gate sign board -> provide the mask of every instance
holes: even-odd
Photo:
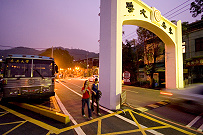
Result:
[[[104,93],[100,101],[101,105],[105,106],[106,108],[113,109],[120,109],[120,99],[122,88],[122,32],[122,25],[134,25],[145,28],[149,30],[158,36],[165,44],[165,68],[166,88],[183,88],[183,68],[182,45],[182,27],[180,19],[176,25],[161,15],[161,13],[158,9],[149,6],[140,0],[101,0],[100,3],[100,51],[99,55],[100,61],[100,88]]]
[[[130,79],[130,72],[126,71],[123,73],[124,84],[131,84]]]

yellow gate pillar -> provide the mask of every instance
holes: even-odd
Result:
[[[101,99],[100,104],[110,109],[120,109],[120,99],[122,88],[122,32],[122,25],[135,25],[146,28],[156,34],[165,44],[165,68],[166,88],[183,88],[183,69],[182,46],[182,34],[181,21],[178,21],[177,26],[170,21],[163,17],[159,11],[153,7],[150,7],[144,3],[140,0],[101,0],[100,15],[100,52],[99,56],[100,66],[100,89],[103,94]]]
[[[182,25],[180,19],[177,23],[177,30],[176,35],[177,37],[176,42],[177,44],[175,49],[177,50],[176,55],[176,72],[177,70],[176,77],[176,88],[183,88],[184,86],[183,79],[184,81],[183,74],[183,60],[182,45]]]
[[[99,55],[100,63],[100,82],[99,88],[102,92],[102,97],[100,101],[100,104],[110,109],[119,109],[120,107],[120,96],[122,88],[122,24],[118,17],[119,12],[117,8],[117,5],[119,1],[115,0],[101,0],[100,15],[100,57]]]

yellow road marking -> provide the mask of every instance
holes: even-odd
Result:
[[[148,119],[161,124],[169,127],[181,132],[187,134],[194,135],[196,135],[190,132],[179,128],[166,123],[153,118],[143,114],[139,114],[133,111],[133,113],[137,114]]]
[[[102,119],[103,119],[123,113],[123,111],[118,111],[118,112],[113,113],[105,115],[101,117],[94,119],[90,121],[85,122],[75,125],[61,129],[56,128],[40,121],[34,119],[25,115],[19,113],[4,106],[0,105],[1,108],[25,120],[26,121],[21,121],[9,123],[4,123],[4,125],[9,124],[20,123],[20,124],[5,133],[5,135],[14,130],[23,124],[28,121],[45,129],[49,131],[48,132],[47,135],[49,135],[53,133],[58,134],[59,134],[66,131],[79,127],[93,123],[98,121],[98,125],[97,134],[100,135],[101,135],[101,125]],[[134,121],[137,125],[139,129],[124,131],[109,133],[108,133],[104,135],[113,134],[121,134],[137,132],[142,132],[142,134],[146,135],[145,131],[150,130],[166,128],[171,128],[186,134],[194,135],[196,135],[192,133],[166,123],[153,118],[143,114],[135,112],[129,109],[125,109],[124,111],[127,112],[129,112]],[[142,128],[134,116],[133,113],[141,116],[148,119],[161,124],[165,126],[161,126],[146,128]]]
[[[143,129],[135,118],[131,111],[129,111],[130,114],[134,121],[137,125],[138,127],[141,131],[143,135],[147,135],[146,134]]]
[[[203,134],[202,132],[198,132],[199,131],[192,128],[189,128],[183,125],[175,123],[176,122],[172,122],[170,121],[159,117],[146,112],[143,113],[150,115],[154,117],[162,120],[167,122],[171,123],[180,127],[186,128],[192,131],[196,132]]]
[[[36,120],[32,118],[17,112],[4,106],[0,105],[1,108],[19,117],[25,120],[41,127],[49,131],[53,131],[51,132],[54,133],[58,134],[59,133],[59,129],[58,129],[54,127],[44,123],[40,121]]]
[[[1,113],[0,117],[9,113],[10,112],[6,112],[2,114]]]
[[[26,122],[24,121],[16,121],[18,122],[13,122],[5,123],[1,123],[0,125],[7,125],[19,123]]]
[[[7,135],[8,134],[14,130],[22,125],[28,121],[25,121],[21,123],[16,126],[5,133],[2,135]]]
[[[102,134],[103,135],[113,135],[124,134],[131,133],[140,132],[142,130],[138,129],[133,130],[123,131],[110,133]]]
[[[143,130],[152,130],[165,128],[169,128],[169,126],[157,126],[159,127],[154,127],[146,128]]]
[[[135,109],[140,111],[143,112],[148,111],[148,109],[143,107],[138,107],[140,108],[135,108]]]
[[[156,108],[160,106],[152,104],[150,105],[146,105],[149,107]]]
[[[159,104],[165,105],[169,103],[167,103],[162,101],[160,102],[156,102]]]
[[[101,119],[99,119],[98,122],[98,126],[97,135],[101,135]]]

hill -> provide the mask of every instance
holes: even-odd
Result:
[[[70,49],[66,48],[66,49],[69,53],[70,55],[74,57],[74,60],[82,60],[88,58],[86,57],[91,58],[96,58],[94,57],[98,58],[99,56],[99,54],[98,53],[90,52],[85,50],[77,49]]]
[[[32,55],[38,55],[44,52],[45,50],[40,51],[32,48],[22,47],[17,47],[13,48],[4,50],[0,50],[0,59],[2,55],[3,56],[5,57],[9,54],[17,54]],[[85,50],[77,49],[71,49],[60,47],[56,47],[59,48],[64,49],[68,51],[71,56],[73,56],[74,60],[77,60],[75,61],[79,60],[86,59],[88,55],[88,58],[98,57],[99,57],[99,54],[98,53],[90,52]]]

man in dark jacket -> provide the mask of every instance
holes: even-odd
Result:
[[[98,84],[98,79],[96,78],[92,86],[92,100],[91,109],[93,113],[94,111],[94,101],[96,103],[97,107],[97,115],[100,116],[101,114],[100,115],[99,104],[99,100],[101,95],[99,89],[98,91],[99,87]]]

